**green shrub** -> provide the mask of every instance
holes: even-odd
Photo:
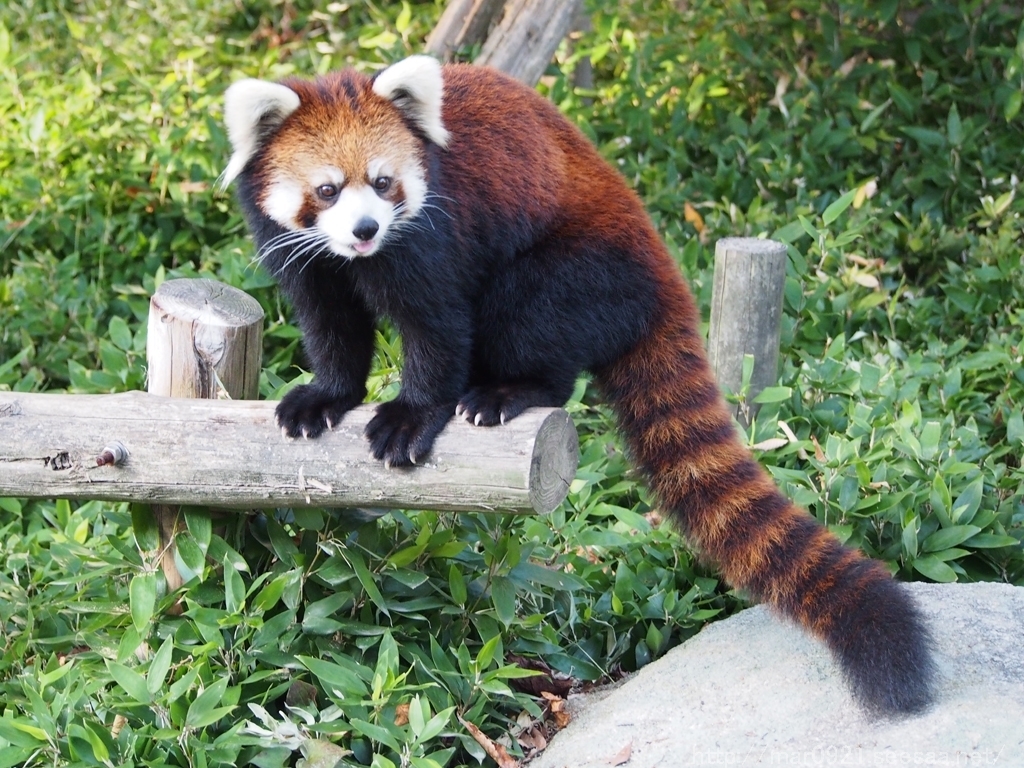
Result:
[[[704,2],[593,2],[593,30],[562,50],[542,87],[638,189],[705,307],[709,305],[711,242],[722,235],[771,235],[790,245],[780,384],[764,392],[748,441],[787,493],[845,540],[864,549],[907,579],[1024,581],[1024,377],[1021,201],[1015,193],[1024,137],[1021,11],[1009,3],[848,0],[837,4]],[[202,510],[189,510],[177,549],[187,588],[171,596],[153,566],[157,538],[141,507],[0,499],[0,765],[280,766],[298,749],[329,764],[455,766],[486,759],[455,713],[497,738],[540,706],[516,687],[523,656],[585,681],[639,668],[741,603],[661,525],[651,498],[628,466],[610,414],[584,379],[568,404],[581,434],[581,465],[565,505],[547,517],[510,517],[414,511],[376,515],[317,510],[268,510],[215,530]],[[221,93],[236,76],[278,77],[348,65],[370,69],[418,49],[440,10],[436,3],[322,5],[308,0],[145,2],[26,0],[0,11],[0,389],[104,392],[143,387],[147,297],[166,276],[211,276],[254,293],[269,315],[261,393],[271,397],[306,376],[295,330],[268,277],[251,266],[252,251],[235,203],[215,183],[229,153],[221,123]],[[401,345],[384,326],[370,392],[386,399],[399,386]],[[583,55],[594,61],[594,89],[572,89],[572,69]]]

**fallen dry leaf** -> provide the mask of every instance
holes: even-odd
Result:
[[[789,440],[785,438],[770,438],[750,446],[753,450],[768,451],[782,447],[789,444]]]
[[[509,755],[503,746],[494,742],[488,737],[475,725],[465,720],[459,715],[458,717],[459,721],[492,759],[498,764],[499,768],[520,768],[519,763]]]
[[[613,766],[619,766],[625,764],[630,760],[632,748],[632,739],[613,757],[607,762]]]
[[[394,724],[397,726],[403,726],[409,723],[409,703],[398,704],[396,708]]]
[[[702,215],[688,202],[684,202],[684,217],[685,221],[693,225],[696,231],[700,234],[705,229],[705,225]]]
[[[541,751],[545,749],[547,745],[547,740],[542,731],[535,726],[525,730],[516,737],[520,747],[527,751],[532,750]]]
[[[813,444],[815,448],[815,458],[819,461],[825,461],[825,455],[818,441],[814,435],[811,435],[811,439]]]

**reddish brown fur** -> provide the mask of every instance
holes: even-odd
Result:
[[[445,151],[430,146],[392,103],[371,92],[371,79],[348,71],[312,82],[288,81],[303,103],[276,135],[252,186],[265,192],[267,178],[330,163],[352,176],[364,174],[368,158],[387,153],[390,161],[423,163],[428,183],[444,191],[455,245],[444,266],[464,276],[474,311],[498,327],[475,329],[489,344],[521,347],[502,357],[502,350],[483,350],[477,367],[491,374],[485,385],[491,396],[514,392],[515,378],[534,376],[531,342],[538,341],[568,358],[574,344],[602,350],[577,366],[590,368],[616,411],[633,458],[647,476],[662,507],[695,545],[720,568],[727,581],[801,622],[833,648],[855,688],[869,705],[893,712],[920,709],[928,700],[931,663],[927,654],[927,633],[907,596],[892,584],[884,569],[844,546],[805,512],[784,498],[738,437],[706,359],[695,301],[634,192],[553,106],[522,85],[487,69],[450,65],[444,69],[443,123],[451,136]],[[528,307],[530,288],[546,292],[548,318],[575,330],[559,343],[510,314],[487,313],[488,286],[505,284],[518,290],[514,297]],[[611,316],[594,323],[608,325],[593,335],[579,321],[579,308],[568,305],[592,301],[609,315],[622,314],[620,293],[606,290],[605,275],[627,275],[634,307],[652,308],[630,324]],[[472,382],[467,374],[452,387],[461,406]],[[524,264],[538,261],[534,283],[523,277]],[[468,253],[487,263],[486,270],[459,261]],[[503,261],[490,255],[504,247],[515,251]],[[420,318],[411,314],[398,319],[415,329]],[[417,309],[417,297],[403,295],[403,301]],[[416,360],[421,370],[431,365],[426,355]],[[453,395],[430,393],[439,402]],[[407,433],[416,424],[398,423]],[[391,311],[406,311],[398,301]]]
[[[320,81],[290,80],[284,83],[299,95],[301,106],[282,126],[268,152],[261,172],[269,182],[278,179],[306,180],[326,165],[336,167],[345,174],[346,183],[370,184],[373,180],[367,177],[367,160],[383,159],[396,168],[422,163],[422,147],[403,122],[400,112],[392,103],[369,90],[370,79],[362,76],[358,88],[347,89],[336,87],[343,73],[334,73]],[[303,214],[314,214],[324,207],[324,202],[315,199],[309,190]],[[404,192],[399,183],[389,191],[388,196],[395,204],[402,199]],[[270,187],[269,183],[263,185],[261,204],[265,204]],[[351,97],[344,101],[327,96],[341,92]],[[345,73],[347,78],[352,78],[352,73]]]

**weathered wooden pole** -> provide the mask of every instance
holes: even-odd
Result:
[[[571,29],[582,0],[451,0],[427,42],[426,51],[443,59],[449,59],[456,50],[483,43],[475,63],[494,67],[531,86],[539,81],[561,41]]]
[[[717,243],[716,249],[708,348],[710,361],[720,385],[736,395],[742,390],[744,355],[753,355],[754,363],[749,389],[743,402],[737,406],[735,413],[738,420],[746,427],[756,413],[757,405],[752,401],[764,388],[775,384],[777,377],[787,250],[786,245],[775,241],[752,238],[725,238]]]
[[[375,412],[375,405],[362,405],[348,413],[337,427],[314,440],[285,438],[273,421],[277,402],[167,398],[140,392],[100,395],[0,392],[0,497],[94,499],[241,509],[284,507],[359,507],[529,513],[549,513],[565,498],[579,462],[576,428],[563,408],[533,408],[502,426],[484,429],[454,418],[439,436],[431,453],[412,469],[389,469],[370,456],[363,430]],[[127,457],[118,463],[97,465],[103,447],[117,443],[127,448]]]
[[[437,24],[426,40],[425,51],[443,60],[450,60],[459,49],[467,49],[484,42],[492,25],[505,5],[505,0],[450,0]]]
[[[177,279],[163,282],[151,298],[147,336],[148,390],[151,394],[180,398],[251,400],[257,397],[262,355],[263,311],[258,302],[242,291],[208,279]],[[180,509],[176,506],[155,503],[152,508],[159,527],[161,539],[161,566],[171,592],[181,586],[182,578],[175,563],[174,537],[180,528]]]
[[[475,63],[494,67],[531,86],[539,81],[562,40],[570,32],[576,11],[582,0],[508,0],[505,12],[498,24],[489,34]]]

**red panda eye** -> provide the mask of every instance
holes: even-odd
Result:
[[[375,179],[373,183],[373,188],[378,192],[384,193],[390,188],[392,181],[390,177],[380,176]]]
[[[338,188],[332,184],[325,184],[318,186],[316,191],[319,197],[323,200],[333,200],[338,194]]]

